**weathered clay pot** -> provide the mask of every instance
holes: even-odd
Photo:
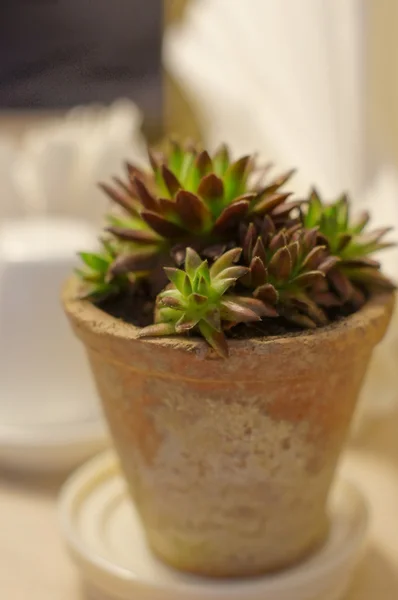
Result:
[[[325,539],[328,528],[326,505],[329,489],[371,353],[384,334],[391,316],[394,300],[393,293],[374,296],[361,311],[332,326],[291,336],[230,342],[230,359],[217,359],[202,340],[178,338],[136,340],[137,329],[106,314],[88,302],[75,300],[76,282],[71,279],[64,291],[64,306],[76,333],[85,344],[113,438],[133,498],[142,518],[150,546],[158,556],[179,569],[211,576],[246,576],[281,568],[304,557]]]

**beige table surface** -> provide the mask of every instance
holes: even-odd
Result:
[[[0,600],[82,600],[84,595],[80,587],[78,574],[64,549],[57,525],[56,502],[57,494],[62,477],[38,480],[0,471]],[[373,516],[368,550],[358,570],[351,592],[346,600],[398,600],[398,413],[384,422],[372,423],[351,446],[346,461],[346,468],[361,487],[365,489],[372,507]]]

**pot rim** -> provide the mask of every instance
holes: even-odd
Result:
[[[139,338],[138,333],[141,328],[112,316],[96,306],[91,301],[78,298],[79,280],[74,274],[66,282],[62,291],[62,302],[67,313],[79,327],[101,336],[109,336],[126,341],[134,341],[159,347],[200,352],[209,348],[205,340],[199,337],[192,337],[174,336]],[[396,293],[392,291],[384,291],[379,293],[374,293],[363,307],[358,311],[341,320],[313,330],[305,330],[284,335],[269,336],[240,339],[228,339],[229,349],[238,352],[244,348],[257,352],[264,352],[272,344],[284,344],[291,343],[293,339],[305,345],[307,341],[322,343],[344,333],[348,334],[353,330],[359,329],[366,330],[371,324],[375,325],[385,316],[385,326],[377,338],[376,342],[383,337],[386,328],[394,306]]]

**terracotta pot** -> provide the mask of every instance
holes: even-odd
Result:
[[[375,295],[361,311],[336,324],[314,331],[287,336],[230,342],[230,359],[217,359],[202,340],[183,338],[136,339],[137,328],[109,316],[88,302],[76,300],[76,280],[71,280],[64,290],[64,306],[75,331],[85,344],[113,438],[133,499],[141,515],[150,547],[164,561],[179,569],[210,576],[248,576],[284,567],[306,556],[324,540],[328,529],[326,507],[329,490],[372,350],[384,335],[393,310],[394,294]]]

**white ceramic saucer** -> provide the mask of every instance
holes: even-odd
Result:
[[[50,428],[48,424],[32,426],[31,422],[26,425],[0,425],[0,460],[1,466],[13,470],[35,473],[61,471],[67,471],[75,467],[109,445],[108,439],[104,424],[96,412],[90,420],[65,423],[53,423]]]
[[[367,530],[368,514],[364,500],[355,486],[347,481],[339,480],[335,487],[330,506],[331,529],[329,539],[317,553],[295,567],[280,573],[248,580],[214,580],[189,576],[168,568],[157,560],[148,549],[137,513],[125,492],[125,487],[113,452],[108,452],[91,461],[79,469],[64,486],[60,500],[60,514],[63,533],[70,551],[90,591],[88,596],[100,600],[207,600],[340,600],[347,590]]]

